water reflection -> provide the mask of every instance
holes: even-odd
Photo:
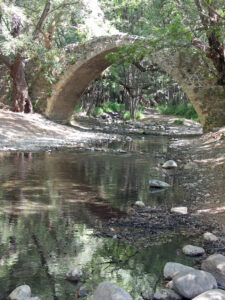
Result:
[[[165,262],[175,257],[177,245],[183,242],[179,239],[175,239],[168,244],[166,250],[161,245],[139,250],[115,239],[104,239],[93,236],[96,227],[102,226],[104,220],[117,216],[125,215],[127,208],[137,200],[141,200],[150,205],[168,204],[175,201],[179,202],[182,195],[176,175],[165,175],[159,166],[168,148],[168,141],[156,139],[146,141],[140,140],[122,145],[127,150],[135,152],[130,154],[79,152],[81,153],[64,152],[52,153],[5,153],[0,156],[0,257],[0,292],[5,297],[18,285],[26,283],[31,286],[33,295],[39,295],[42,300],[61,299],[77,299],[76,292],[78,287],[65,280],[65,273],[74,266],[79,266],[84,272],[84,283],[93,290],[98,282],[107,279],[118,283],[131,293],[135,299],[140,299],[140,291],[153,285],[161,271]],[[158,194],[149,193],[148,182],[150,178],[162,179],[174,184],[173,188]],[[113,144],[112,148],[121,148],[121,145]],[[186,259],[180,256],[181,261]]]

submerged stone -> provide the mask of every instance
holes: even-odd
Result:
[[[11,293],[8,297],[9,300],[24,300],[31,297],[31,288],[27,285],[22,285],[18,287],[11,292]]]
[[[77,268],[75,268],[71,270],[66,274],[66,278],[71,281],[79,281],[82,276],[82,271],[79,269]]]
[[[185,171],[186,170],[197,169],[198,167],[198,165],[197,164],[193,162],[190,162],[188,163],[184,166]]]
[[[149,186],[153,188],[166,188],[171,186],[167,183],[159,180],[150,180],[149,182]]]
[[[177,163],[175,161],[171,160],[167,161],[162,165],[162,168],[169,169],[177,168]]]
[[[125,290],[113,283],[105,281],[99,284],[91,300],[132,300],[132,298]]]
[[[141,295],[144,300],[151,300],[152,298],[153,293],[153,289],[149,288],[151,289],[147,289],[141,292]]]
[[[154,294],[153,299],[154,300],[181,300],[182,298],[182,297],[172,290],[170,289],[163,289],[158,291]]]
[[[79,290],[79,297],[82,297],[80,298],[85,297],[90,293],[90,291],[87,287],[83,286],[81,286]]]

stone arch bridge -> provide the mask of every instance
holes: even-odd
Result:
[[[57,79],[57,83],[51,86],[52,94],[47,100],[47,108],[44,114],[50,119],[58,122],[69,123],[72,117],[75,108],[89,84],[95,79],[107,68],[111,65],[110,61],[106,59],[106,55],[118,51],[118,48],[123,45],[131,45],[140,41],[147,46],[147,41],[139,37],[126,35],[118,35],[106,36],[95,38],[83,44],[67,46],[66,55],[74,57],[74,63],[67,64],[65,72]],[[225,125],[225,91],[222,86],[217,85],[215,76],[210,72],[210,68],[194,49],[181,49],[178,53],[171,50],[165,49],[154,54],[150,58],[152,62],[158,65],[160,69],[167,73],[181,86],[194,106],[200,118],[204,131],[208,131],[215,127]]]

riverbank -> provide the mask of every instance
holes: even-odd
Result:
[[[127,134],[132,141],[132,136],[138,134],[144,137],[147,134],[164,135],[169,136],[171,141],[169,150],[164,159],[172,159],[178,162],[178,167],[176,172],[181,179],[182,188],[184,189],[184,196],[180,203],[185,206],[191,206],[191,211],[197,214],[205,214],[210,215],[211,221],[219,223],[225,228],[225,224],[219,220],[218,215],[223,218],[225,214],[224,198],[225,190],[225,158],[224,154],[225,150],[225,128],[219,128],[214,132],[206,134],[196,138],[201,132],[201,128],[198,123],[188,120],[184,120],[182,125],[175,125],[174,121],[177,117],[167,116],[163,116],[152,110],[146,111],[144,120],[138,121],[133,121],[121,122],[116,115],[100,118],[93,118],[89,119],[82,114],[77,116],[73,126],[66,126],[55,123],[38,114],[23,114],[0,110],[0,151],[40,152],[69,149],[85,149],[95,151],[109,151],[111,150],[103,146],[109,142],[127,140]],[[190,136],[196,137],[191,140]]]
[[[32,152],[36,152],[54,150],[59,150],[74,147],[87,147],[97,141],[102,142],[114,137],[101,133],[97,134],[82,128],[78,130],[72,127],[58,124],[48,120],[39,114],[26,114],[0,110],[0,151],[11,151]]]
[[[173,159],[177,162],[178,166],[174,171],[166,171],[160,165],[159,168],[164,175],[165,181],[173,182],[178,176],[182,192],[180,199],[180,206],[187,207],[188,214],[184,215],[178,215],[171,212],[171,204],[164,204],[160,207],[138,206],[133,206],[128,212],[128,216],[120,220],[109,221],[102,232],[103,236],[112,236],[129,241],[138,247],[140,244],[149,246],[159,242],[166,243],[173,236],[179,233],[187,237],[196,239],[200,238],[205,232],[209,231],[221,237],[221,241],[225,242],[225,222],[225,206],[224,202],[225,186],[225,128],[221,128],[214,132],[206,134],[199,138],[191,139],[174,139],[171,141],[170,148],[166,155],[165,160]],[[220,253],[222,251],[215,249],[208,248],[206,253]],[[225,248],[223,247],[222,253],[225,254]]]
[[[173,124],[175,117],[167,116],[163,116],[152,111],[148,111],[145,118],[141,121],[118,122],[114,116],[111,124],[108,118],[106,119],[103,118],[91,119],[81,115],[74,121],[72,126],[61,125],[46,119],[41,114],[29,114],[15,113],[10,111],[0,110],[0,151],[20,151],[31,152],[55,150],[60,150],[68,148],[86,148],[96,145],[101,145],[105,142],[112,140],[117,140],[122,138],[126,135],[141,134],[164,135],[173,137],[178,136],[189,136],[200,135],[202,131],[200,124],[189,120],[185,120],[183,125],[177,125]],[[120,137],[117,135],[124,135]]]

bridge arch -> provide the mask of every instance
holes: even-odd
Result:
[[[51,87],[53,92],[51,96],[47,101],[47,108],[45,113],[47,117],[53,120],[64,123],[69,123],[72,117],[76,105],[79,103],[82,96],[89,84],[95,79],[106,69],[112,64],[106,57],[107,54],[117,52],[119,47],[123,45],[131,45],[141,39],[135,36],[130,36],[123,34],[125,35],[117,35],[95,38],[86,43],[74,47],[68,48],[69,55],[74,52],[77,56],[76,62],[67,69],[55,86]]]
[[[68,67],[57,83],[52,88],[52,93],[51,97],[47,99],[47,108],[45,113],[48,118],[63,123],[70,123],[75,108],[89,84],[95,79],[107,68],[112,64],[105,56],[110,53],[117,52],[119,47],[123,45],[131,45],[141,40],[145,43],[142,37],[123,35],[114,35],[95,38],[84,44],[80,44],[76,46],[73,45],[67,48],[68,55],[76,54],[76,62]],[[213,66],[211,66],[212,72],[210,73],[210,68],[205,63],[201,56],[192,49],[184,49],[177,52],[168,49],[164,49],[152,55],[151,60],[176,81],[183,89],[194,106],[199,116],[204,131],[210,130],[214,127],[225,125],[225,92],[223,88],[217,84],[215,76],[213,72]]]

